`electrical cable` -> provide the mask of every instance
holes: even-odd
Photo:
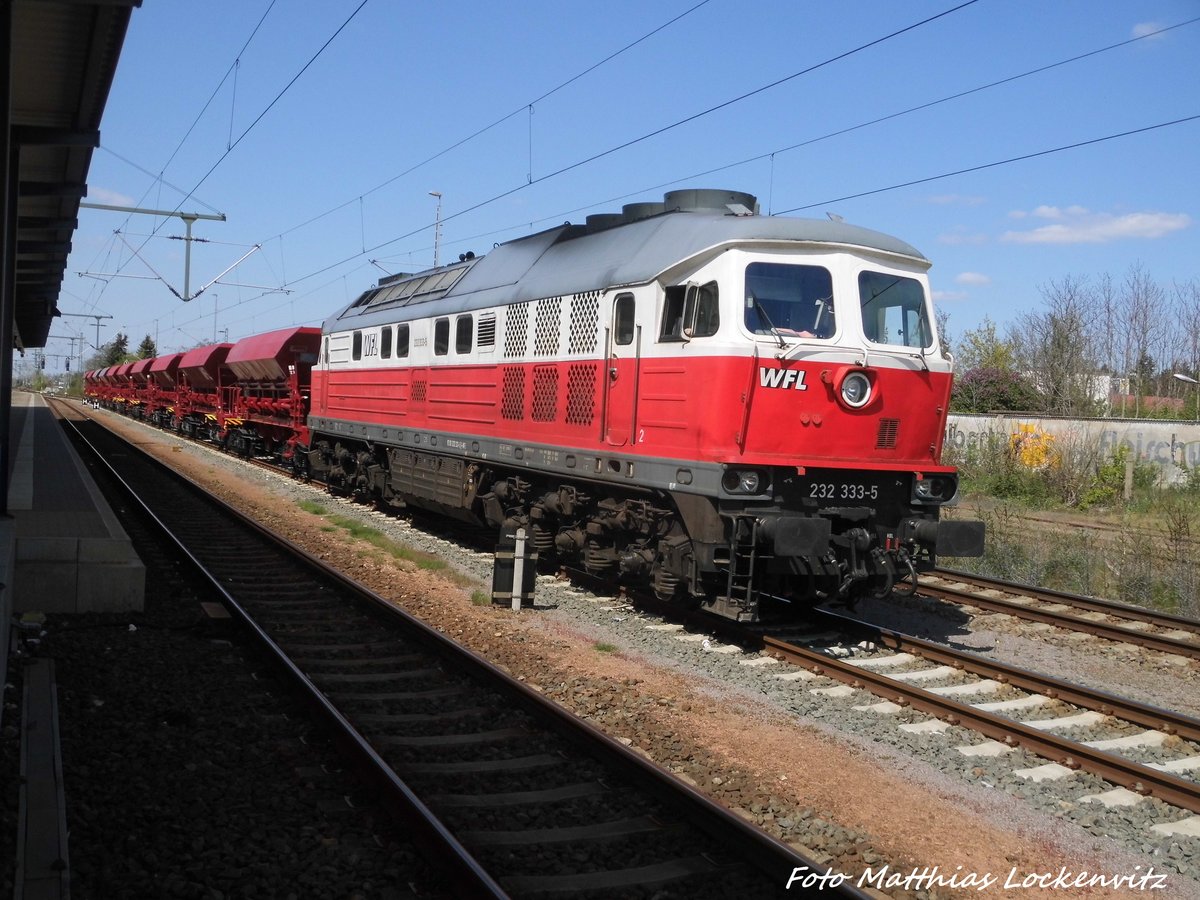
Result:
[[[242,57],[276,3],[276,0],[271,1],[238,52],[233,63],[219,82],[157,175],[106,147],[101,148],[123,162],[155,179],[134,205],[139,207],[143,202],[155,183],[167,186],[183,194],[183,189],[165,180],[164,174],[199,122]],[[93,301],[86,301],[85,306],[89,305],[93,307],[99,302],[109,282],[104,280],[98,294]],[[197,199],[198,203],[214,213],[220,212],[212,206]],[[129,214],[116,231],[124,230],[131,219]],[[115,269],[119,272],[125,263],[119,263]],[[130,261],[138,255],[136,253],[130,257]],[[144,241],[140,248],[145,246]],[[157,229],[152,233],[157,234]]]
[[[791,208],[776,214],[783,215],[858,198],[869,196],[970,173],[1066,151],[1190,122],[1200,119],[1200,113],[1153,125],[1048,149],[914,180]]]
[[[968,0],[958,5],[831,57],[798,71],[684,118],[541,176],[441,218],[444,223],[489,205],[514,194],[662,134],[824,67],[945,17],[975,4],[980,0]],[[428,225],[423,226],[378,244],[293,280],[294,283],[316,276],[368,253],[374,252],[427,229]]]
[[[354,198],[350,199],[281,232],[266,241],[282,237],[343,209],[357,200],[361,200],[477,138],[546,99],[684,18],[712,1],[702,0],[695,5],[629,43],[540,95],[489,124],[460,139],[432,155],[400,172]]]

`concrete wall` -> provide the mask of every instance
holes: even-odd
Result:
[[[947,426],[945,452],[961,457],[973,448],[1012,446],[1029,466],[1035,467],[1045,462],[1051,452],[1069,453],[1077,458],[1092,459],[1100,462],[1110,459],[1122,445],[1129,447],[1136,461],[1158,467],[1163,483],[1177,483],[1185,477],[1181,465],[1192,469],[1200,465],[1200,424],[1175,420],[1117,419],[1074,419],[1046,416],[951,414]]]

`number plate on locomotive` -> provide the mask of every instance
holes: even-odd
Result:
[[[801,496],[805,498],[825,502],[839,503],[846,502],[869,502],[877,500],[884,496],[884,488],[874,481],[819,478],[804,479]]]

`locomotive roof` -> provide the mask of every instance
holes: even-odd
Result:
[[[647,283],[683,261],[732,243],[785,242],[859,248],[903,257],[925,269],[931,263],[911,245],[892,236],[837,221],[777,217],[724,215],[714,212],[674,211],[594,232],[568,224],[499,245],[487,255],[425,272],[422,277],[445,272],[445,278],[433,280],[435,290],[422,299],[421,288],[404,300],[379,302],[386,294],[378,289],[370,290],[324,322],[325,332],[427,316],[450,314],[522,301]],[[437,299],[436,312],[425,303]]]

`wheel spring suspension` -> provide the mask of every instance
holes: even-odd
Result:
[[[554,532],[546,528],[541,521],[534,519],[531,523],[531,542],[538,553],[544,556],[551,555],[555,552],[555,536]]]
[[[656,565],[653,572],[652,582],[654,593],[659,600],[666,601],[674,597],[678,589],[681,579],[677,574],[668,570],[663,565]]]

